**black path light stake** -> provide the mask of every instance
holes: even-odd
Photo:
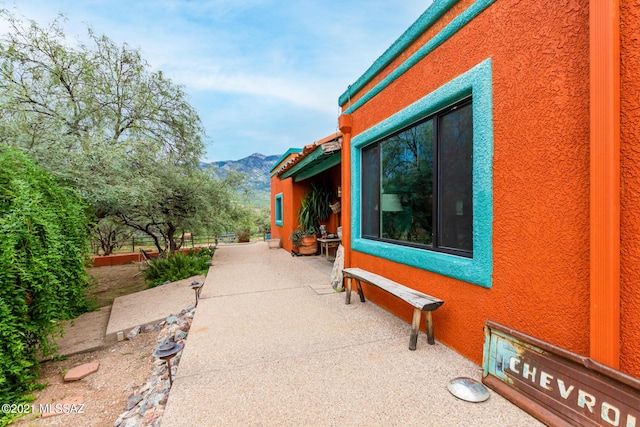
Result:
[[[194,290],[195,292],[195,307],[197,307],[200,294],[202,288],[204,284],[204,283],[199,282],[195,281],[191,283],[190,288]]]
[[[154,350],[153,356],[165,361],[167,364],[169,374],[170,386],[172,385],[172,377],[170,360],[183,348],[183,345],[172,341],[160,345]]]

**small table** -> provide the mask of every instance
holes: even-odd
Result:
[[[326,255],[328,260],[328,256],[329,248],[337,248],[342,240],[339,238],[318,238],[317,241],[320,242],[321,247],[321,251],[320,255],[323,256],[323,251]]]

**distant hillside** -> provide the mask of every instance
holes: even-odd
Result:
[[[223,179],[232,171],[237,171],[244,174],[247,178],[246,185],[251,191],[251,200],[255,202],[250,204],[255,207],[268,207],[270,195],[270,174],[269,172],[281,155],[274,155],[266,156],[259,153],[255,153],[247,157],[239,160],[221,161],[201,164],[203,167],[212,169],[216,176]]]

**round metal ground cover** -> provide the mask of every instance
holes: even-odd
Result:
[[[463,400],[476,403],[486,401],[489,397],[489,390],[481,383],[474,379],[466,377],[457,377],[450,381],[447,386],[449,392],[458,398]]]

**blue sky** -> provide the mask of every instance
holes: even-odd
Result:
[[[337,131],[338,97],[431,5],[431,0],[318,0],[73,0],[21,0],[17,2],[0,2],[2,6],[43,25],[50,23],[61,12],[67,17],[66,31],[68,36],[84,38],[88,26],[118,42],[139,48],[153,69],[160,69],[176,83],[184,86],[205,127],[208,161],[236,160],[258,152],[266,155],[281,154],[291,147],[301,147]]]

